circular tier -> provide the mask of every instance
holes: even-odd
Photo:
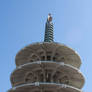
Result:
[[[46,82],[57,83],[61,83],[70,85],[78,88],[82,88],[82,87],[84,83],[84,78],[81,73],[78,69],[70,65],[62,63],[55,62],[49,61],[37,61],[39,62],[35,62],[22,65],[18,67],[17,68],[11,75],[11,82],[13,86],[17,86],[17,85],[29,83],[40,82]]]
[[[64,45],[58,43],[54,43],[45,42],[41,43],[38,43],[32,44],[22,49],[16,56],[16,64],[17,66],[25,64],[30,62],[39,61],[50,61],[63,62],[67,64],[69,64],[75,67],[79,68],[81,64],[81,62],[80,58],[76,52],[70,48]]]
[[[74,87],[63,84],[49,83],[29,83],[31,84],[26,84],[15,87],[14,87],[10,90],[7,92],[82,92],[82,91]]]

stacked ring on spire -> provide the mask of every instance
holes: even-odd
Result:
[[[53,23],[49,21],[47,21],[45,27],[45,33],[44,42],[53,42]]]

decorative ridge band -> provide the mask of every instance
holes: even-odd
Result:
[[[10,89],[8,92],[11,90],[15,90],[20,87],[29,86],[34,86],[47,85],[54,85],[59,86],[63,88],[71,88],[76,90],[82,92],[81,89],[75,88],[75,87],[64,84],[61,84],[57,83],[59,84],[55,83],[49,83],[43,82],[45,83],[41,82],[34,82],[36,83],[32,83],[19,85]]]

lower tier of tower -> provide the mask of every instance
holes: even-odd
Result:
[[[80,89],[70,86],[63,84],[50,83],[46,83],[36,82],[35,83],[25,84],[18,86],[14,87],[7,92],[82,92]]]
[[[32,83],[36,82],[40,82],[55,83],[66,84],[72,86],[73,86],[80,89],[81,88],[83,87],[84,82],[84,78],[81,72],[76,68],[70,65],[62,63],[59,63],[51,61],[39,61],[35,62],[22,65],[16,68],[11,75],[11,82],[13,87],[24,84]]]

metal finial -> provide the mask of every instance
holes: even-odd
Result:
[[[52,17],[50,13],[48,15],[48,19],[47,19],[49,22],[52,21]]]

